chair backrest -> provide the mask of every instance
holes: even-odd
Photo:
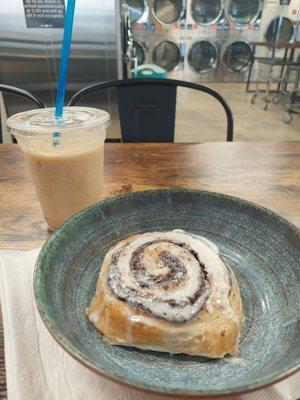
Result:
[[[154,84],[146,88],[142,85],[132,87],[130,86],[117,86],[117,95],[121,129],[123,141],[130,142],[174,142],[176,98],[176,87],[172,86],[161,86]]]
[[[45,108],[46,106],[38,97],[27,91],[19,88],[7,85],[1,84],[0,85],[0,92],[12,94],[26,99],[34,104],[39,108]],[[0,125],[0,143],[2,143],[2,139],[1,124]]]
[[[131,79],[123,80],[111,81],[92,85],[77,92],[72,98],[69,103],[70,107],[74,105],[85,96],[94,92],[105,89],[116,88],[117,92],[117,98],[120,118],[122,142],[173,142],[174,138],[176,105],[176,101],[177,87],[184,87],[204,92],[212,96],[220,102],[227,116],[227,141],[233,141],[233,120],[232,113],[228,104],[220,94],[213,90],[205,86],[183,81],[166,79]]]
[[[13,94],[17,96],[22,97],[28,100],[33,103],[39,108],[46,108],[46,106],[38,97],[27,91],[19,88],[7,85],[1,84],[0,85],[0,92],[8,93]]]

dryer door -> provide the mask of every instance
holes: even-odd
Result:
[[[288,42],[290,41],[292,37],[294,32],[294,28],[292,23],[288,18],[284,17],[282,19],[281,26],[279,31],[278,40],[279,43],[284,42]],[[277,37],[277,33],[279,28],[279,24],[280,18],[278,17],[271,21],[267,28],[265,36],[267,42],[275,42]]]
[[[135,22],[139,20],[142,16],[145,11],[145,5],[144,0],[126,0],[125,3],[127,6],[130,13],[131,18],[131,22]]]
[[[246,25],[253,21],[258,17],[260,9],[260,0],[230,0],[228,6],[228,15],[231,21],[237,25],[241,26]]]
[[[211,70],[216,67],[218,58],[217,49],[211,42],[203,40],[195,43],[191,48],[188,55],[188,61],[191,68],[196,72],[201,73],[205,73]]]
[[[135,41],[133,41],[133,46],[136,58],[137,58],[137,64],[138,66],[143,64],[145,61],[145,52],[143,47],[142,46],[142,45]]]
[[[179,47],[173,42],[169,41],[162,41],[155,47],[153,55],[153,60],[155,64],[163,68],[168,71],[170,71],[174,69],[179,63],[181,58],[180,53]]]
[[[191,14],[194,20],[198,23],[202,25],[208,25],[216,23],[221,17],[223,13],[223,9],[222,0],[192,0],[191,7]]]
[[[244,71],[249,67],[253,58],[252,50],[248,43],[241,41],[235,41],[227,47],[223,56],[223,62],[228,71],[235,73]]]
[[[181,18],[183,11],[183,1],[181,0],[154,0],[153,8],[153,12],[154,16],[160,23],[165,24],[171,24],[175,22]]]

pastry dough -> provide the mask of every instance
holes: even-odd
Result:
[[[110,343],[172,353],[182,353],[217,358],[229,354],[235,354],[238,350],[241,326],[243,319],[242,304],[237,281],[233,272],[226,262],[220,257],[218,249],[213,243],[202,237],[179,230],[167,232],[153,232],[131,236],[114,245],[106,255],[101,268],[95,296],[86,312],[90,320]]]

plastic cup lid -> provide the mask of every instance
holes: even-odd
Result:
[[[57,120],[54,115],[54,108],[37,109],[19,113],[12,116],[7,119],[7,126],[16,133],[22,134],[28,136],[37,136],[52,133],[57,130],[66,133],[82,130],[83,131],[89,128],[99,127],[105,130],[110,124],[110,115],[106,111],[94,108],[84,107],[65,107],[62,119]]]

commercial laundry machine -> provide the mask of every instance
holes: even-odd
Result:
[[[244,40],[240,35],[236,35],[235,37],[231,36],[229,40],[224,43],[221,50],[221,61],[223,81],[234,82],[242,82],[246,81],[247,77],[247,72],[253,60],[253,54],[252,49],[248,41]]]
[[[295,27],[295,21],[292,20],[290,16],[290,6],[289,1],[274,0],[271,2],[265,2],[259,32],[259,42],[268,42],[287,43],[297,39],[295,37],[296,32]],[[270,58],[272,55],[272,49],[265,46],[257,46],[255,50],[255,56],[259,58]],[[259,72],[256,79],[260,81],[264,81],[268,79],[269,67],[263,64],[259,66]],[[275,49],[275,58],[282,59],[285,54],[285,49]],[[276,67],[273,72],[273,78],[276,79],[280,77],[281,69]],[[254,75],[255,73],[255,68],[258,68],[258,63],[254,67]]]
[[[130,13],[131,21],[133,23],[140,23],[147,22],[148,17],[149,13],[149,9],[145,0],[125,0],[122,5],[126,5]]]
[[[219,54],[222,40],[224,16],[224,0],[189,0],[187,6],[187,14],[186,21],[187,27],[184,75],[186,80],[194,82],[214,82],[218,80],[217,75],[219,64]]]
[[[220,22],[220,21],[224,15],[224,0],[190,0],[188,4],[188,18],[187,16],[189,22],[198,24],[203,27],[207,26],[211,26]]]
[[[229,21],[237,27],[246,27],[250,25],[248,24],[253,24],[257,21],[261,14],[262,10],[263,2],[260,0],[227,0],[226,7],[226,15]]]
[[[282,0],[274,0],[271,2],[266,2],[264,7],[263,12],[262,18],[260,26],[259,39],[260,41],[279,42],[289,42],[293,40],[295,31],[294,28],[295,21],[290,18],[290,9],[289,4],[282,4]]]
[[[186,11],[185,0],[126,0],[125,3],[130,11],[132,23],[131,25],[134,43],[134,51],[137,61],[137,66],[143,63],[148,64],[154,64],[159,66],[166,70],[168,78],[183,79],[183,67],[185,36],[185,15]]]
[[[273,0],[273,2],[271,3],[266,2],[263,12],[260,28],[259,37],[259,41],[276,42],[280,43],[293,41],[294,37],[295,30],[294,28],[295,22],[291,20],[289,13],[289,5],[281,4],[281,0]],[[267,48],[260,48],[259,51],[258,56],[266,56],[270,54]],[[282,50],[277,51],[279,57],[283,54]]]
[[[259,29],[263,7],[263,0],[226,0],[225,13],[226,20],[224,24],[224,40],[222,44],[220,58],[221,62],[220,75],[220,80],[231,82],[245,82],[247,79],[247,73],[253,60],[253,52],[250,42],[257,40],[259,35]]]
[[[259,29],[263,6],[263,0],[125,0],[131,10],[135,52],[138,64],[145,63],[149,64],[153,63],[165,69],[168,77],[195,82],[211,82],[218,81],[241,82],[246,81],[248,69],[253,58],[252,49],[249,43],[258,39]]]
[[[152,33],[149,45],[150,62],[166,70],[168,78],[181,80],[184,79],[183,73],[185,45],[186,39],[186,0],[148,0],[150,11],[150,28]]]
[[[131,42],[132,49],[131,49],[129,57],[132,59],[130,63],[130,68],[133,70],[135,67],[149,62],[149,43],[151,35],[149,31],[149,8],[147,2],[144,0],[124,0],[121,6],[121,25],[126,24],[125,19],[125,13],[128,12],[130,17],[130,22],[129,26],[125,27],[125,30],[129,30],[132,39]],[[125,41],[124,34],[122,38],[123,44],[123,59],[126,52],[126,50],[124,47],[124,39]],[[125,70],[124,77],[130,77],[131,73]]]

